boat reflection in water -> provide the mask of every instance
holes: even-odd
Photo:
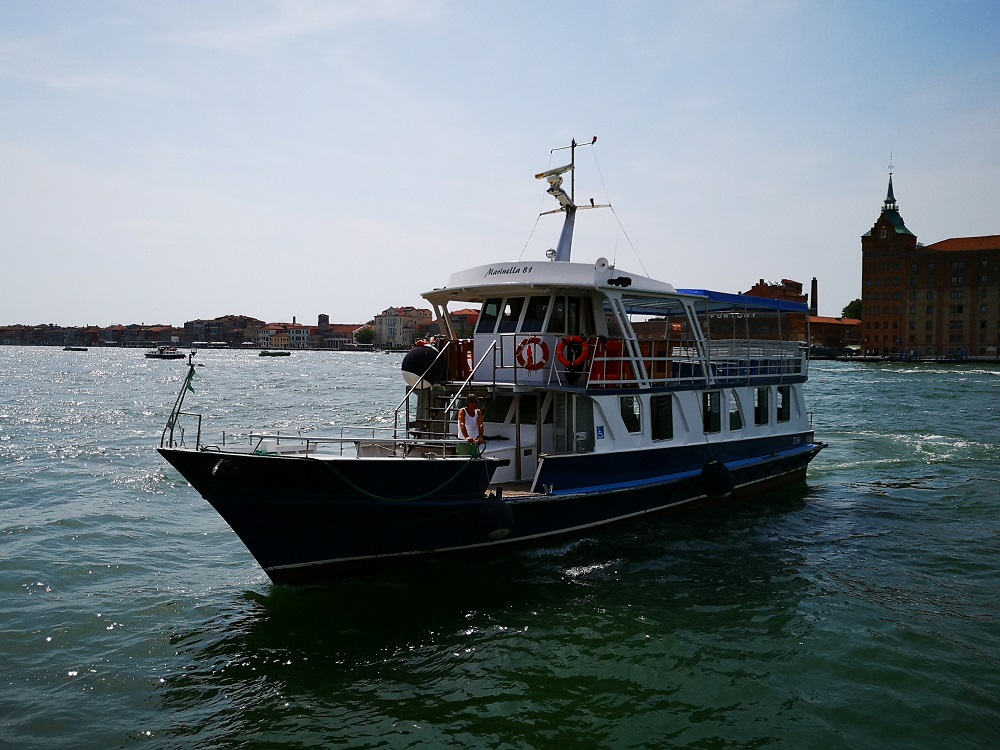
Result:
[[[805,304],[682,288],[617,268],[603,257],[584,264],[570,260],[577,211],[606,206],[577,204],[562,182],[575,168],[575,140],[569,164],[540,174],[564,219],[558,245],[547,261],[495,262],[458,272],[444,286],[422,295],[434,307],[443,335],[417,344],[402,360],[407,387],[390,429],[343,428],[338,436],[293,436],[261,431],[239,446],[204,444],[199,414],[182,409],[194,370],[193,362],[164,430],[159,451],[227,521],[274,582],[297,582],[320,579],[424,556],[497,553],[713,497],[741,496],[804,478],[807,465],[825,445],[815,440],[802,389],[808,377],[808,345],[769,334],[772,330],[787,335],[809,312]],[[457,416],[470,392],[478,395],[484,411],[485,451],[456,437]],[[473,336],[461,338],[449,312],[474,305],[481,311]],[[195,445],[184,446],[181,424],[195,427]]]

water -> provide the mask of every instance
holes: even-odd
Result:
[[[216,513],[152,451],[185,371],[183,362],[144,360],[139,351],[99,349],[76,353],[47,348],[0,347],[0,748],[450,747],[531,748],[993,748],[1000,742],[1000,523],[999,366],[916,367],[813,363],[810,390],[817,434],[832,445],[812,464],[807,484],[752,503],[721,502],[486,563],[418,565],[372,578],[304,588],[273,587]],[[289,358],[259,358],[251,353],[208,351],[189,404],[206,414],[209,437],[230,429],[307,427],[332,432],[343,423],[385,424],[401,392],[397,356],[299,352]]]

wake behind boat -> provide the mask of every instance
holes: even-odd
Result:
[[[261,431],[243,445],[209,444],[203,440],[201,415],[182,408],[195,369],[192,362],[157,449],[227,521],[274,582],[301,582],[424,556],[499,552],[714,497],[740,496],[804,478],[807,465],[826,444],[816,442],[801,388],[808,378],[807,307],[803,304],[682,288],[616,268],[604,258],[581,264],[570,260],[576,213],[581,209],[561,185],[575,167],[575,140],[568,165],[540,173],[564,218],[559,244],[548,262],[498,262],[459,271],[444,286],[422,295],[434,308],[443,335],[412,348],[401,364],[408,387],[396,411],[395,426],[381,433],[369,427],[342,430],[338,436],[288,436]],[[485,450],[456,436],[457,417],[471,392],[482,399]],[[478,304],[481,313],[472,338],[461,338],[449,312]],[[194,446],[184,445],[183,423],[195,431]]]

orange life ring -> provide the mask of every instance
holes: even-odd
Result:
[[[550,352],[547,343],[537,336],[533,336],[528,338],[523,339],[518,346],[515,353],[518,363],[525,369],[531,371],[537,370],[545,366],[548,360]],[[540,347],[541,355],[539,358],[535,358],[535,346]]]
[[[579,336],[568,336],[561,339],[556,349],[556,354],[557,358],[562,365],[567,368],[577,368],[581,366],[586,362],[589,352],[589,346],[587,340]],[[566,348],[574,345],[579,346],[580,353],[575,359],[571,360],[566,357],[565,352]]]

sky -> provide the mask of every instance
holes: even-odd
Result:
[[[951,237],[1000,233],[1000,2],[645,1],[307,0],[40,1],[0,0],[0,325],[172,324],[236,313],[274,322],[365,322],[389,306],[424,306],[419,293],[443,286],[455,270],[502,260],[542,260],[558,239],[562,217],[537,215],[556,206],[534,174],[566,162],[570,140],[598,143],[576,150],[577,202],[609,202],[614,209],[579,213],[573,261],[611,260],[618,268],[689,288],[744,292],[760,279],[819,282],[819,314],[835,316],[860,293],[860,238],[879,217],[892,163],[894,191],[905,223],[925,245]]]

